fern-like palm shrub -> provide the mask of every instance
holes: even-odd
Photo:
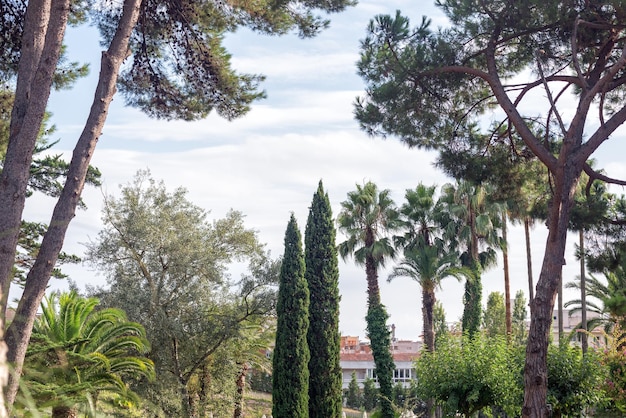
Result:
[[[27,352],[22,387],[22,393],[33,399],[38,409],[52,407],[52,417],[75,417],[80,406],[90,416],[94,416],[100,395],[107,393],[106,399],[122,408],[131,406],[139,401],[138,397],[129,387],[129,382],[133,379],[154,377],[154,366],[151,360],[143,356],[150,348],[143,326],[127,320],[126,314],[121,310],[112,308],[97,310],[98,298],[82,298],[74,291],[64,293],[54,293],[44,299],[41,306],[42,313],[35,323],[30,345]],[[24,411],[25,417],[30,413]]]

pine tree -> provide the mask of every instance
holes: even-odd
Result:
[[[339,277],[337,252],[335,244],[335,231],[329,199],[320,180],[317,192],[314,194],[305,232],[305,257],[306,271],[305,275],[310,293],[309,328],[307,337],[311,358],[309,362],[309,417],[314,418],[340,418],[342,410],[342,379],[340,363],[339,303],[338,281]]]
[[[285,250],[281,268],[279,290],[277,306],[277,322],[276,343],[273,358],[273,405],[272,414],[274,418],[308,418],[308,381],[309,377],[308,364],[310,356],[306,338],[309,324],[309,292],[304,275],[305,267],[300,232],[295,218],[292,213],[285,235]]]

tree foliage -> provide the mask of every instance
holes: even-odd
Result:
[[[527,336],[527,302],[522,290],[517,290],[514,300],[514,304],[512,316],[512,321],[513,325],[512,329],[514,341],[521,345],[525,344]]]
[[[284,244],[285,248],[280,275],[280,282],[277,307],[277,322],[276,341],[273,357],[272,415],[277,418],[305,418],[309,416],[309,372],[308,365],[310,358],[310,354],[307,342],[307,334],[309,326],[309,291],[305,277],[305,264],[300,231],[295,218],[292,213],[285,235]]]
[[[507,144],[513,160],[525,152],[531,152],[548,170],[552,188],[547,220],[549,234],[543,264],[531,308],[531,320],[524,373],[525,389],[523,417],[547,417],[547,344],[554,301],[558,288],[575,189],[583,171],[589,176],[590,182],[597,180],[618,184],[626,183],[607,176],[587,163],[591,156],[626,120],[626,107],[623,100],[626,83],[623,17],[626,9],[621,1],[594,2],[529,0],[506,4],[499,1],[443,0],[436,2],[452,24],[446,28],[432,29],[430,20],[425,17],[412,29],[408,18],[398,11],[395,16],[379,15],[372,20],[362,43],[358,71],[366,83],[366,94],[356,102],[356,117],[367,132],[377,135],[395,135],[408,145],[430,149],[469,149],[477,129],[485,139],[483,150],[498,144]],[[493,115],[490,125],[480,119],[486,114]],[[515,146],[518,138],[525,144],[522,148]]]
[[[602,406],[605,400],[605,395],[603,385],[606,375],[605,370],[602,365],[600,353],[590,349],[585,355],[579,347],[566,344],[555,345],[551,343],[549,347],[548,362],[549,381],[548,386],[548,401],[552,408],[553,417],[557,417],[577,415],[589,408]]]
[[[153,398],[158,407],[168,408],[168,396],[159,395],[160,391],[175,390],[178,402],[168,414],[183,416],[191,413],[198,388],[191,383],[201,377],[210,359],[227,343],[240,337],[250,321],[255,323],[273,314],[275,303],[275,269],[265,255],[254,230],[246,229],[241,212],[229,211],[224,218],[209,222],[205,211],[189,201],[183,188],[168,192],[163,183],[153,180],[148,171],[139,171],[131,183],[120,188],[120,197],[106,196],[103,214],[104,228],[88,247],[87,260],[107,277],[109,289],[93,289],[105,305],[123,308],[131,319],[145,325],[153,348],[149,356],[155,363],[158,379],[145,390],[157,393]],[[233,262],[248,263],[250,271],[239,280],[231,279],[227,270]],[[234,385],[234,375],[223,372],[224,377],[231,376]]]
[[[305,276],[310,293],[309,324],[307,339],[310,353],[309,370],[309,417],[340,418],[342,410],[342,377],[340,363],[339,304],[340,298],[338,284],[339,280],[338,257],[335,242],[335,226],[329,199],[320,182],[311,205],[305,231]]]
[[[358,384],[355,371],[353,371],[351,375],[351,379],[346,393],[346,407],[354,409],[360,409],[363,404],[363,396],[360,388]]]
[[[60,411],[70,411],[81,405],[93,414],[97,408],[98,399],[102,400],[102,394],[111,393],[117,395],[113,400],[122,404],[127,401],[138,402],[139,398],[130,388],[129,384],[135,380],[154,377],[154,366],[151,360],[143,356],[151,349],[144,328],[138,323],[129,321],[122,310],[111,308],[97,309],[99,302],[97,298],[81,298],[76,291],[59,294],[53,293],[42,302],[42,314],[35,324],[32,342],[27,353],[24,387],[36,401],[39,409],[51,405],[54,416],[63,416]]]
[[[428,187],[420,184],[413,190],[407,190],[405,194],[405,201],[400,209],[404,235],[394,236],[395,245],[403,251],[403,257],[390,274],[388,280],[402,276],[408,277],[416,281],[422,289],[422,308],[424,341],[426,348],[433,351],[435,346],[434,313],[434,306],[436,302],[435,291],[440,288],[442,280],[450,276],[454,277],[460,280],[462,276],[471,276],[471,270],[460,266],[459,255],[454,249],[456,242],[447,238],[445,232],[448,226],[441,223],[443,216],[444,205],[434,199],[436,187]]]
[[[416,363],[418,397],[425,399],[435,399],[449,417],[459,413],[466,417],[471,417],[475,412],[498,406],[512,416],[519,414],[522,391],[519,385],[519,372],[521,368],[521,353],[508,345],[504,337],[489,338],[477,333],[472,339],[466,336],[461,339],[449,338],[442,341],[435,352],[424,352]]]
[[[481,323],[482,305],[482,289],[481,272],[494,265],[496,261],[496,250],[502,247],[503,243],[499,234],[502,206],[490,198],[491,188],[486,185],[476,185],[467,181],[457,181],[456,184],[447,184],[443,186],[441,200],[445,210],[443,223],[446,229],[446,238],[450,243],[452,249],[459,249],[461,264],[469,269],[472,274],[467,275],[463,297],[464,307],[462,322],[463,331],[473,335],[479,331]]]
[[[488,295],[486,306],[483,315],[483,327],[489,337],[502,336],[506,336],[505,315],[505,307],[503,294],[499,292],[493,292]]]
[[[212,110],[229,119],[243,115],[249,108],[251,102],[264,96],[259,87],[260,75],[240,75],[231,68],[229,55],[222,44],[225,34],[246,27],[260,33],[281,35],[296,29],[301,37],[313,36],[329,24],[320,14],[340,11],[353,4],[351,0],[264,1],[256,2],[215,3],[210,1],[159,1],[125,0],[121,2],[61,0],[57,2],[9,0],[3,2],[0,9],[2,22],[0,80],[15,80],[15,98],[5,159],[0,181],[0,284],[4,291],[10,282],[27,191],[30,167],[51,89],[58,85],[64,66],[64,36],[68,25],[89,22],[99,28],[106,50],[102,53],[99,77],[85,127],[76,143],[66,178],[37,258],[32,267],[14,320],[7,333],[8,358],[15,366],[7,393],[9,403],[13,402],[17,390],[21,368],[38,307],[61,249],[67,229],[78,205],[88,172],[89,164],[106,120],[110,104],[119,86],[128,103],[155,117],[190,120],[204,117]],[[61,77],[60,82],[75,77],[72,72]],[[6,307],[0,306],[0,322]]]
[[[393,418],[394,414],[392,402],[392,382],[395,365],[390,351],[391,337],[386,323],[388,316],[385,306],[381,302],[378,278],[378,269],[385,265],[386,261],[395,255],[395,249],[389,236],[401,226],[398,212],[388,190],[379,191],[377,185],[372,182],[366,182],[363,186],[357,185],[357,189],[348,193],[348,199],[341,203],[342,208],[337,220],[339,227],[346,235],[347,239],[339,244],[339,253],[344,259],[353,256],[356,263],[365,266],[367,283],[368,307],[366,317],[367,335],[370,340],[379,386],[381,412],[383,418]]]

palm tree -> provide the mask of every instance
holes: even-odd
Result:
[[[154,367],[152,361],[139,355],[148,352],[150,347],[143,328],[140,324],[128,321],[124,312],[114,308],[95,310],[99,302],[97,298],[82,298],[74,291],[60,294],[54,293],[44,299],[41,306],[42,314],[35,322],[31,341],[26,357],[25,386],[40,406],[52,406],[52,418],[76,417],[78,405],[87,406],[92,416],[95,412],[98,395],[105,392],[116,395],[123,400],[137,401],[137,397],[128,387],[127,380],[154,376]]]
[[[586,299],[584,303],[581,298],[568,301],[563,306],[567,308],[571,307],[570,314],[571,315],[577,312],[582,312],[584,306],[586,306],[586,311],[595,313],[597,316],[588,320],[585,329],[590,331],[600,326],[604,327],[605,332],[610,333],[614,326],[619,325],[623,330],[626,326],[626,271],[623,266],[619,266],[612,271],[605,271],[604,275],[606,282],[591,274],[584,282],[586,289]],[[581,281],[573,281],[566,284],[567,288],[581,289]]]
[[[378,268],[384,266],[387,260],[395,256],[395,250],[388,235],[400,227],[399,215],[388,189],[380,191],[374,182],[367,182],[362,186],[358,185],[356,190],[348,193],[348,199],[340,204],[342,208],[337,219],[339,230],[346,234],[347,239],[338,246],[339,253],[344,260],[353,255],[356,264],[365,266],[367,283],[368,311],[366,318],[368,336],[370,341],[380,388],[382,418],[393,418],[392,397],[392,383],[394,364],[390,349],[390,333],[386,326],[387,315],[385,307],[381,302],[378,280]]]
[[[422,290],[422,304],[424,339],[425,348],[432,352],[435,348],[435,340],[433,314],[436,301],[435,290],[441,287],[441,283],[444,278],[452,276],[460,279],[470,274],[469,269],[458,266],[458,254],[454,252],[446,252],[435,246],[424,246],[420,248],[414,248],[405,252],[403,260],[393,268],[388,280],[398,277],[408,277],[418,282]]]
[[[409,277],[417,281],[422,289],[422,301],[424,342],[429,351],[434,351],[434,338],[433,311],[436,300],[434,291],[441,286],[441,282],[445,277],[452,276],[459,278],[461,274],[468,274],[469,269],[460,269],[458,265],[459,256],[457,252],[449,251],[445,248],[445,243],[440,237],[442,229],[438,222],[442,205],[435,201],[434,197],[436,190],[436,186],[426,186],[421,183],[414,190],[408,189],[405,194],[405,201],[400,209],[405,234],[393,237],[396,247],[403,250],[404,258],[393,270],[388,279],[403,276]]]
[[[446,239],[450,240],[453,250],[457,245],[461,250],[461,257],[462,265],[472,269],[472,275],[467,278],[465,288],[463,322],[463,330],[473,335],[479,330],[480,324],[482,289],[480,275],[482,270],[495,264],[496,260],[496,252],[494,248],[501,248],[504,244],[498,233],[500,226],[502,208],[501,204],[493,202],[489,199],[490,189],[488,185],[478,186],[466,181],[457,181],[456,185],[447,184],[442,187],[442,196],[440,200],[447,205],[447,229]]]
[[[263,323],[252,323],[243,327],[241,331],[241,337],[232,343],[231,353],[233,354],[238,370],[236,378],[236,383],[235,406],[233,414],[233,418],[240,418],[243,416],[244,396],[248,372],[252,369],[257,372],[271,372],[271,360],[266,354],[268,349],[275,339],[275,328]]]
[[[440,205],[436,204],[434,196],[436,191],[436,186],[426,186],[421,183],[413,190],[407,189],[405,195],[405,202],[400,209],[403,222],[403,227],[405,231],[403,235],[394,237],[395,245],[404,249],[410,249],[416,246],[423,245],[430,246],[436,233],[441,230],[438,220],[438,213],[441,209]]]

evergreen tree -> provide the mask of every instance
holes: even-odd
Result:
[[[526,310],[527,303],[526,299],[522,290],[519,290],[515,295],[513,311],[512,316],[512,329],[513,333],[514,341],[520,344],[525,344],[526,338],[527,337],[526,324],[527,308]]]
[[[353,409],[359,409],[363,404],[363,399],[357,380],[355,372],[352,372],[351,379],[348,387],[346,399],[346,406]]]
[[[284,243],[285,250],[281,268],[278,300],[277,305],[277,328],[275,349],[273,357],[273,405],[272,414],[274,418],[308,418],[308,385],[309,373],[307,365],[310,357],[306,339],[309,323],[309,292],[304,275],[305,271],[305,266],[300,233],[294,215],[292,214],[286,231]]]
[[[446,318],[445,309],[440,301],[435,301],[433,309],[433,325],[435,337],[435,350],[442,339],[447,337],[449,330],[447,325]]]
[[[366,411],[370,411],[376,408],[378,401],[378,391],[376,387],[374,379],[369,378],[364,381],[363,386],[363,407]]]
[[[308,218],[305,234],[305,258],[306,270],[305,275],[310,294],[308,345],[311,358],[309,362],[309,416],[323,418],[340,418],[342,410],[342,379],[340,363],[339,305],[340,299],[338,285],[339,274],[337,252],[335,244],[335,231],[329,199],[320,180],[317,192],[314,195]]]
[[[486,308],[483,314],[483,327],[489,337],[502,336],[506,335],[506,318],[504,297],[501,292],[491,292],[488,296]]]

